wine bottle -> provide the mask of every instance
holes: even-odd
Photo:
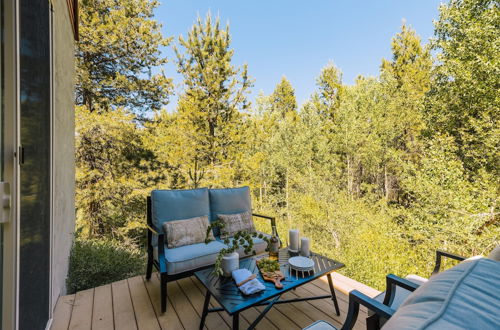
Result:
[[[279,253],[280,243],[276,228],[276,226],[272,226],[272,235],[269,241],[269,258],[272,260],[278,260],[279,258]]]

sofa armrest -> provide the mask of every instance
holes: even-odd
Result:
[[[379,316],[388,319],[395,313],[395,310],[372,298],[371,298],[356,290],[354,290],[349,293],[349,305],[347,315],[344,323],[341,329],[344,330],[349,330],[353,328],[356,322],[359,312],[360,304],[375,312]]]
[[[157,235],[162,235],[164,234],[163,230],[162,230],[154,225],[155,224],[149,223],[151,224],[147,224],[147,226],[148,230]]]
[[[436,263],[431,275],[435,275],[435,274],[439,273],[440,270],[443,257],[445,257],[456,260],[461,261],[465,260],[466,258],[465,257],[454,254],[441,250],[437,249],[439,250],[436,250]]]
[[[276,218],[274,217],[263,215],[255,213],[252,213],[252,216],[258,217],[270,220],[271,222],[271,226],[276,226]]]
[[[415,291],[419,286],[419,285],[415,283],[405,279],[399,277],[393,274],[386,275],[386,290],[383,302],[383,304],[387,306],[391,306],[394,300],[396,292],[396,285],[411,292]]]

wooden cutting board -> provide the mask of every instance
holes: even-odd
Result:
[[[283,289],[283,283],[282,285],[281,280],[285,279],[285,277],[281,271],[267,272],[263,272],[259,267],[259,270],[264,280],[270,282],[274,283],[276,289]],[[257,261],[257,267],[259,262],[260,261]]]

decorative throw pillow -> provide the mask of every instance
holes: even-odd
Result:
[[[229,237],[231,237],[239,231],[246,231],[251,233],[255,232],[255,227],[253,221],[251,212],[243,212],[245,213],[231,214],[217,214],[218,219],[224,223],[225,227],[221,229],[221,233],[220,237],[223,239]]]
[[[201,216],[193,218],[180,220],[167,221],[163,223],[163,228],[166,235],[166,243],[168,249],[199,243],[205,243],[206,232],[209,225],[208,216]],[[211,231],[208,237],[213,240],[215,239]]]

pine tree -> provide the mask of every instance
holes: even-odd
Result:
[[[297,102],[295,96],[295,92],[293,87],[286,77],[282,77],[280,81],[276,86],[272,94],[265,98],[266,103],[263,124],[267,133],[262,147],[267,158],[262,166],[266,169],[264,178],[266,187],[271,191],[275,198],[274,202],[275,206],[282,208],[284,215],[290,225],[291,217],[290,213],[291,193],[293,184],[294,172],[297,167],[295,162],[301,160],[298,154],[301,150],[299,141],[300,137],[300,118],[297,111]]]
[[[93,238],[103,237],[144,239],[142,231],[145,226],[142,218],[147,187],[154,187],[165,173],[155,173],[160,166],[148,143],[148,131],[136,122],[149,112],[161,109],[167,103],[172,87],[172,81],[161,72],[154,74],[167,60],[161,56],[160,48],[169,45],[171,38],[163,38],[160,25],[153,18],[153,10],[159,3],[154,0],[82,0],[80,4],[80,40],[77,51],[76,118],[76,200],[78,232],[83,236]]]
[[[316,99],[316,106],[321,116],[326,120],[334,120],[335,114],[340,105],[344,89],[342,82],[342,72],[335,66],[333,62],[329,62],[321,71],[320,75],[316,80],[316,84],[318,88],[317,94],[313,96],[313,103]]]
[[[158,110],[168,102],[168,98],[172,90],[172,80],[166,77],[163,72],[155,73],[168,61],[161,54],[161,48],[170,45],[171,38],[164,38],[161,32],[161,25],[153,17],[153,11],[160,3],[155,0],[82,0],[80,4],[80,40],[76,54],[77,65],[76,100],[77,105],[85,105],[89,111],[108,111],[120,107],[125,107],[140,114],[152,110]]]
[[[297,104],[295,96],[295,92],[291,84],[287,78],[283,76],[271,95],[269,100],[271,107],[270,109],[272,113],[278,114],[283,118],[290,113],[296,113],[297,109]]]
[[[241,123],[242,112],[249,107],[246,96],[253,82],[248,76],[246,64],[238,68],[231,64],[234,51],[230,49],[231,39],[228,25],[223,31],[220,27],[219,17],[213,22],[210,12],[203,23],[200,17],[188,33],[187,38],[179,37],[179,42],[183,52],[176,48],[178,72],[184,76],[184,90],[179,99],[177,110],[179,114],[179,126],[182,136],[180,140],[184,154],[183,162],[189,166],[189,176],[194,186],[198,185],[203,175],[215,179],[221,174],[219,170],[234,168],[234,158],[237,146],[240,141],[238,128]]]
[[[384,158],[380,182],[383,182],[383,189],[386,199],[391,201],[398,200],[401,196],[401,190],[399,186],[399,178],[402,174],[405,163],[418,161],[422,148],[422,134],[425,127],[424,112],[424,106],[425,98],[430,86],[430,74],[432,63],[428,47],[422,47],[421,41],[414,30],[403,24],[401,31],[393,39],[391,45],[393,56],[392,61],[383,59],[381,69],[381,78],[382,86],[381,95],[386,105],[379,117],[378,128],[384,143]]]

